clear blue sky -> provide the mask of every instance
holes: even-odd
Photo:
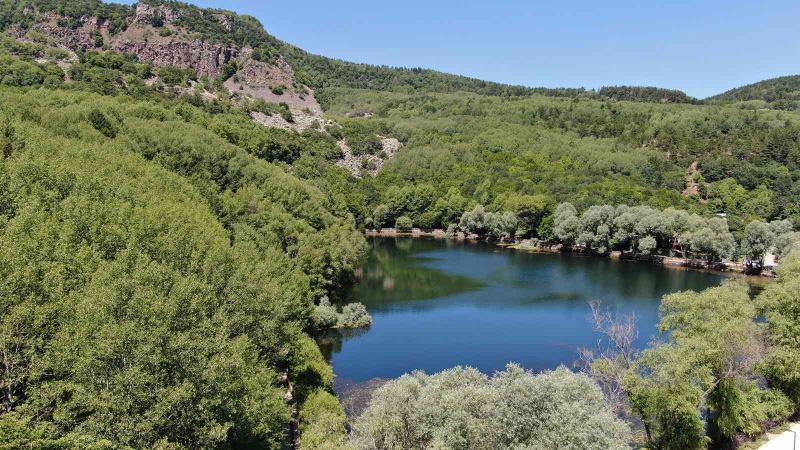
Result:
[[[595,88],[616,84],[650,85],[679,89],[700,98],[745,84],[782,75],[800,74],[800,0],[707,1],[671,0],[655,1],[531,1],[409,0],[390,2],[375,0],[317,0],[251,1],[193,0],[199,6],[225,8],[257,17],[271,34],[314,53],[356,62],[430,68],[489,80],[530,86]]]

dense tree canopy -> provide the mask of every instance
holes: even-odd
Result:
[[[656,102],[669,103],[694,103],[698,101],[682,91],[654,87],[636,86],[604,86],[598,92],[598,96],[615,100],[630,101]]]
[[[404,144],[403,150],[387,164],[374,180],[367,180],[371,190],[379,193],[370,205],[351,205],[356,217],[371,218],[374,209],[380,205],[391,206],[397,188],[403,190],[409,199],[406,204],[442,204],[457,195],[467,200],[462,213],[481,203],[491,213],[513,210],[512,196],[538,196],[537,203],[547,205],[539,221],[551,216],[555,203],[568,201],[583,209],[596,204],[645,204],[662,209],[670,206],[696,213],[725,214],[732,233],[740,240],[747,224],[754,220],[768,221],[790,219],[795,227],[800,221],[800,124],[793,113],[766,111],[746,111],[730,107],[597,101],[591,98],[567,99],[533,95],[513,98],[427,93],[405,94],[367,90],[331,89],[330,115],[344,118],[351,111],[369,111],[373,117],[346,120],[365,123],[381,134],[398,137]],[[424,227],[446,228],[461,215],[442,216],[437,209],[423,211],[401,205],[390,207],[384,222],[390,225],[402,214]],[[529,224],[523,235],[538,237]],[[424,186],[435,186],[434,192],[417,190]]]
[[[472,368],[455,368],[431,375],[417,372],[390,382],[376,391],[368,408],[355,423],[355,444],[357,448],[372,449],[445,448],[460,449],[519,448],[554,449],[570,448],[593,449],[626,449],[631,436],[627,425],[615,417],[596,384],[588,377],[562,368],[536,375],[511,364],[506,369],[489,377]]]
[[[294,384],[294,400],[302,404],[313,390],[330,388],[329,368],[306,333],[311,327],[314,301],[347,285],[364,243],[344,208],[328,195],[204,129],[203,112],[184,105],[175,109],[126,99],[47,91],[1,91],[0,112],[2,158],[0,162],[0,275],[2,279],[0,345],[3,358],[0,432],[21,446],[76,446],[98,442],[142,448],[155,446],[280,448],[292,411],[284,399],[287,376]],[[344,311],[353,321],[362,311]]]

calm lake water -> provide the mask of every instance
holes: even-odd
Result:
[[[375,238],[370,240],[371,250],[362,270],[361,280],[353,292],[354,300],[365,303],[375,322],[370,329],[333,334],[322,342],[323,350],[332,363],[339,382],[361,382],[376,378],[393,378],[419,368],[430,373],[458,365],[473,366],[486,373],[501,369],[511,360],[533,370],[552,369],[562,364],[573,366],[580,347],[595,347],[600,336],[593,332],[589,320],[589,300],[599,300],[612,312],[636,314],[639,331],[638,346],[644,346],[655,335],[660,299],[665,294],[688,289],[699,290],[721,283],[723,277],[718,274],[667,268],[651,264],[615,261],[607,258],[525,253],[481,244],[466,244],[441,240],[401,238]]]

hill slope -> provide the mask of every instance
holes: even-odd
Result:
[[[721,104],[752,101],[759,101],[763,103],[765,107],[769,107],[774,109],[791,110],[796,110],[800,109],[800,75],[794,75],[792,76],[783,76],[762,81],[733,89],[707,99],[708,102]]]

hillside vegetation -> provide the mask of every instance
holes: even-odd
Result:
[[[739,103],[742,107],[757,108],[768,108],[795,111],[800,109],[800,75],[793,75],[774,78],[735,88],[718,95],[710,97],[707,101],[711,103],[718,103],[722,104]]]
[[[396,218],[406,214],[420,227],[445,227],[458,221],[462,213],[479,203],[492,211],[515,211],[523,200],[546,222],[557,202],[570,201],[581,209],[596,204],[644,204],[662,208],[673,206],[704,214],[724,212],[734,233],[741,233],[751,220],[789,219],[800,223],[800,117],[791,113],[766,111],[756,112],[726,107],[603,101],[532,96],[508,98],[427,93],[406,94],[344,89],[336,91],[329,113],[346,121],[347,111],[366,110],[375,115],[357,121],[379,132],[394,134],[406,143],[404,151],[390,162],[378,177],[367,181],[375,195],[372,204],[360,210],[353,206],[356,217],[372,218],[375,226],[391,225]],[[528,229],[525,234],[547,239],[546,230]]]
[[[631,86],[604,86],[598,92],[598,97],[626,101],[637,101],[663,103],[696,103],[697,99],[692,98],[682,91],[653,87]]]
[[[208,131],[210,117],[185,103],[174,108],[125,98],[44,90],[21,91],[5,88],[0,91],[0,173],[0,254],[2,330],[0,345],[4,356],[1,434],[14,445],[79,447],[101,441],[142,449],[165,444],[198,447],[280,447],[285,441],[294,403],[302,410],[308,398],[319,399],[330,390],[331,372],[311,338],[313,302],[347,284],[364,242],[338,202],[309,183],[300,180]]]

